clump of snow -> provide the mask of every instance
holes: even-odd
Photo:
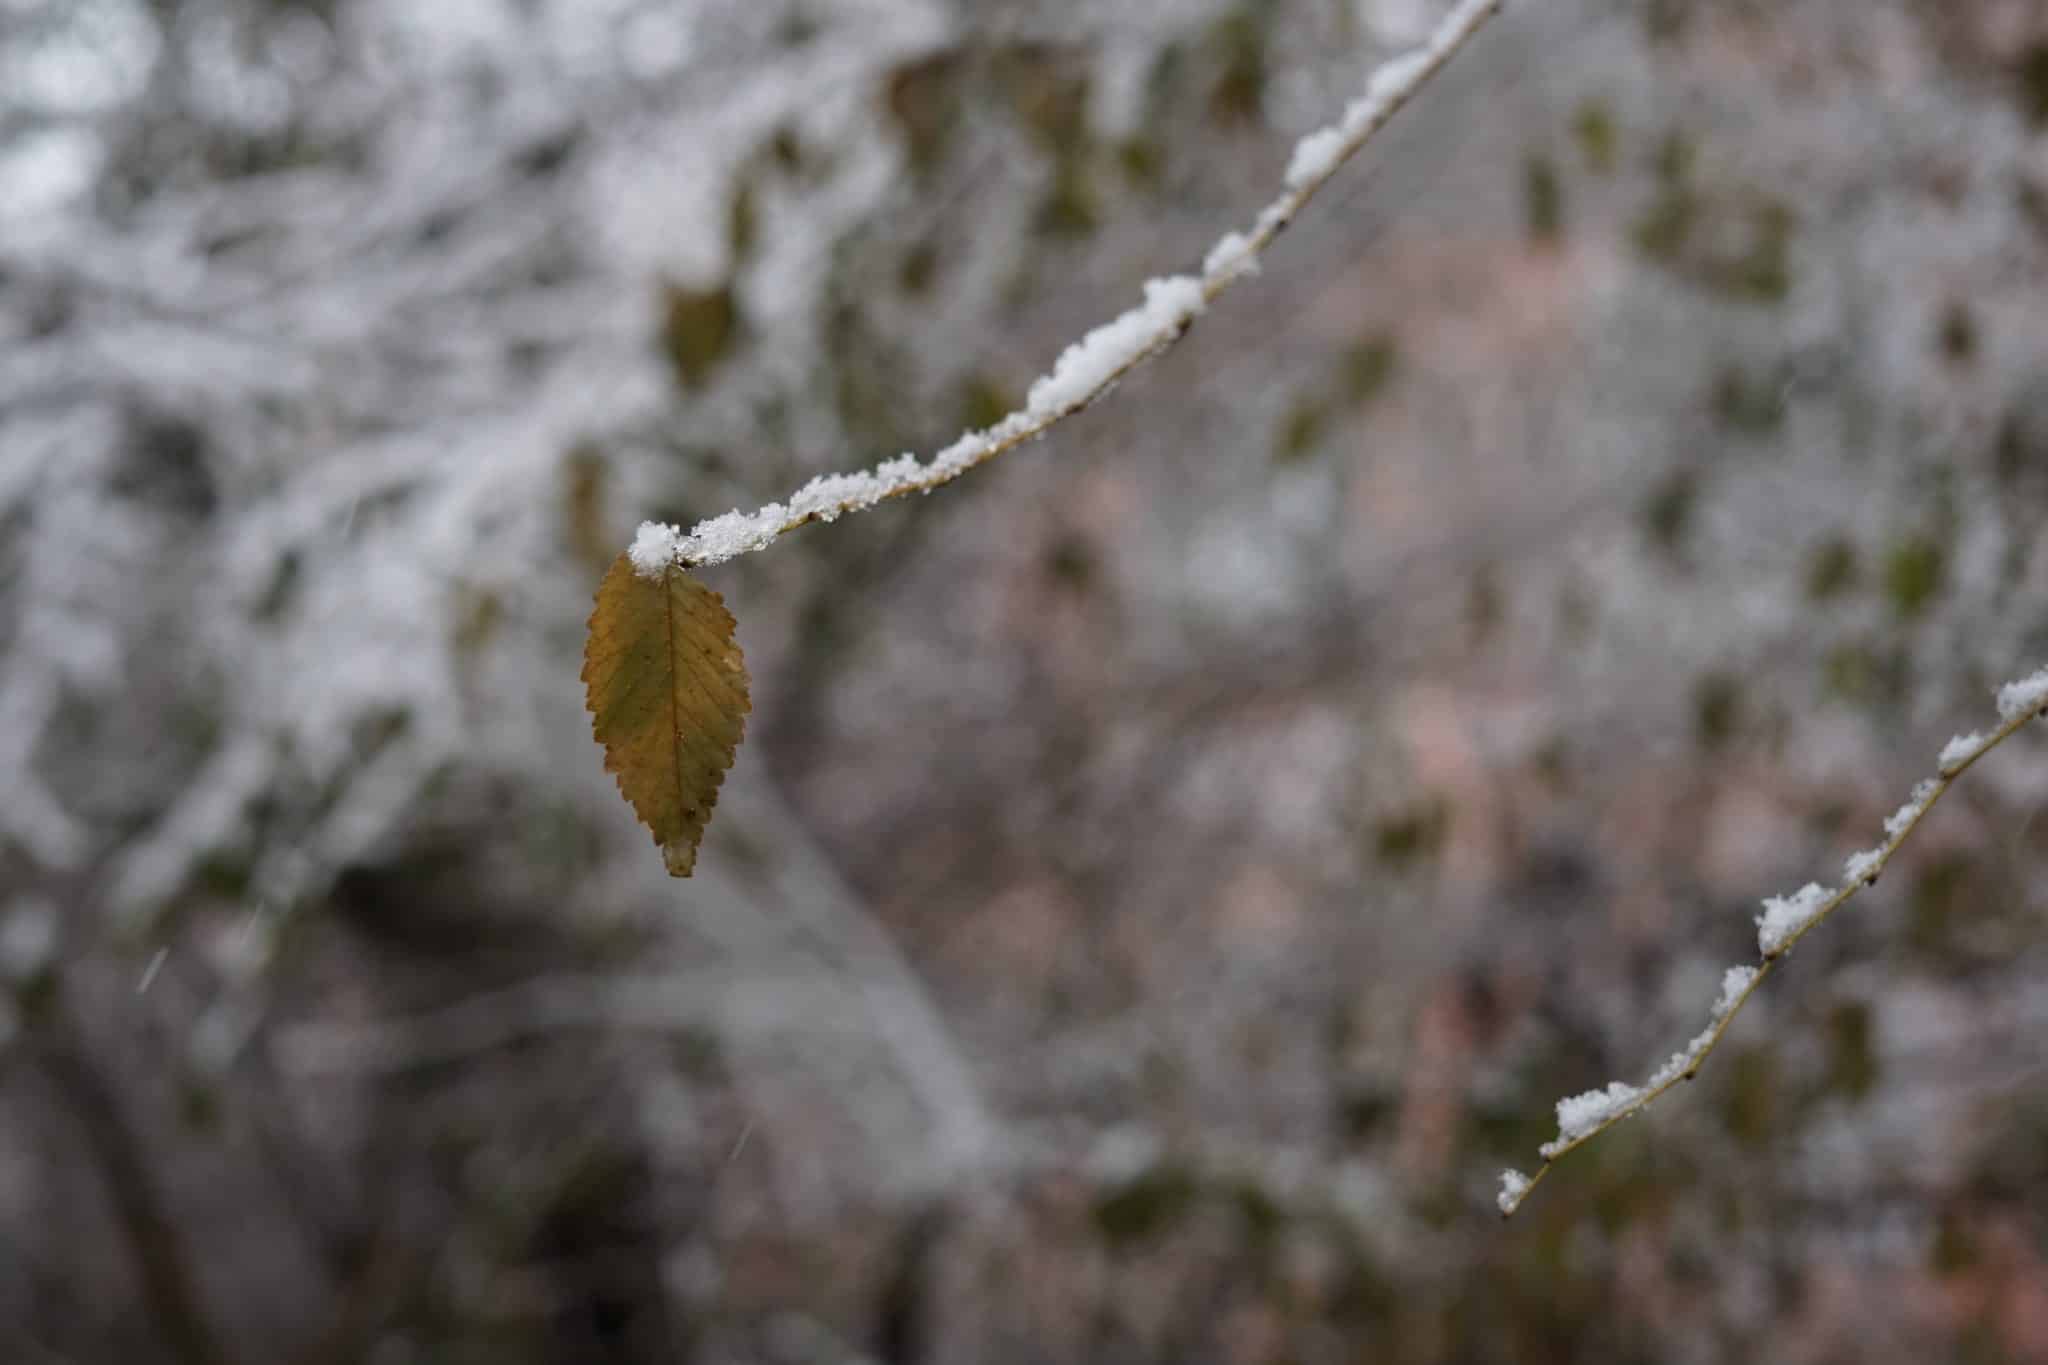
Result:
[[[1885,831],[1889,839],[1897,839],[1925,812],[1939,788],[1939,784],[1930,778],[1917,784],[1906,802],[1885,821]]]
[[[678,560],[677,550],[681,538],[677,527],[652,521],[644,521],[639,527],[634,541],[628,553],[637,573],[646,577],[653,577]]]
[[[1787,942],[1806,928],[1820,913],[1834,895],[1833,891],[1816,883],[1809,883],[1790,896],[1766,898],[1763,903],[1764,913],[1757,918],[1759,950],[1765,958],[1775,956]]]
[[[1434,41],[1427,46],[1391,60],[1379,67],[1369,82],[1366,98],[1347,108],[1347,124],[1365,122],[1356,111],[1360,104],[1388,104],[1407,95],[1419,84],[1436,58],[1449,50],[1439,42]],[[1467,5],[1467,10],[1477,10],[1482,6]]]
[[[2048,666],[2027,677],[2002,686],[1997,693],[1998,710],[2003,721],[2012,721],[2024,714],[2037,711],[2048,705]]]
[[[1342,123],[1319,129],[1301,138],[1294,147],[1284,180],[1290,189],[1298,190],[1329,175],[1343,157],[1346,141]],[[1347,109],[1346,124],[1350,120]]]
[[[1968,734],[1951,738],[1941,751],[1938,761],[1942,776],[1953,776],[1960,766],[1978,753],[1983,743],[1983,735],[1974,731]]]
[[[678,543],[678,557],[692,564],[715,564],[764,548],[776,538],[787,518],[787,509],[782,503],[770,503],[751,515],[734,510],[697,527]]]
[[[1721,991],[1712,1010],[1712,1017],[1715,1023],[1725,1020],[1734,1010],[1758,977],[1758,970],[1755,966],[1742,965],[1728,968],[1724,974]]]
[[[1641,1100],[1645,1092],[1640,1088],[1615,1080],[1604,1090],[1593,1090],[1558,1100],[1556,1107],[1560,1137],[1538,1149],[1541,1155],[1549,1159],[1559,1154],[1570,1145],[1628,1111]]]
[[[1216,242],[1204,259],[1202,269],[1204,280],[1217,285],[1242,275],[1258,274],[1259,266],[1252,239],[1241,233],[1233,231],[1226,234]]]
[[[1884,859],[1884,851],[1880,849],[1858,851],[1847,858],[1844,865],[1845,883],[1854,884],[1875,876]]]
[[[1504,1215],[1512,1213],[1519,1204],[1532,1183],[1529,1177],[1511,1167],[1500,1172],[1500,1189],[1496,1197],[1497,1206]]]
[[[1094,329],[1062,352],[1052,372],[1035,381],[1028,392],[1026,411],[1036,419],[1062,414],[1094,396],[1123,370],[1176,333],[1203,310],[1205,302],[1201,279],[1181,274],[1145,283],[1143,304]]]

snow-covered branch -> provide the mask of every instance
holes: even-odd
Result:
[[[1757,920],[1759,963],[1728,968],[1706,1028],[1639,1086],[1615,1080],[1605,1088],[1563,1098],[1556,1103],[1560,1135],[1539,1149],[1542,1162],[1531,1175],[1512,1169],[1501,1172],[1497,1202],[1503,1216],[1511,1216],[1558,1160],[1614,1125],[1640,1112],[1678,1084],[1692,1079],[1756,989],[1765,981],[1800,939],[1856,894],[1876,882],[1889,861],[1948,788],[1980,758],[2031,721],[2048,713],[2048,666],[2000,688],[1996,696],[2000,722],[1989,734],[1976,732],[1950,740],[1939,755],[1936,776],[1918,783],[1905,803],[1885,823],[1886,839],[1873,848],[1853,854],[1845,861],[1843,885],[1833,889],[1810,883],[1790,895],[1767,897]]]
[[[1337,121],[1300,139],[1292,153],[1282,192],[1260,212],[1248,231],[1225,233],[1205,256],[1200,275],[1182,274],[1147,281],[1143,302],[1065,348],[1052,371],[1031,384],[1025,405],[986,429],[968,431],[925,463],[908,452],[866,471],[818,476],[789,498],[748,513],[733,511],[700,523],[685,535],[678,526],[649,521],[641,525],[630,552],[637,569],[652,576],[668,564],[713,565],[765,547],[782,535],[815,521],[828,521],[913,492],[928,492],[1005,452],[1045,434],[1053,425],[1090,405],[1132,369],[1177,341],[1211,302],[1242,278],[1257,273],[1260,255],[1338,169],[1384,126],[1500,8],[1501,0],[1463,0],[1420,48],[1380,66]]]

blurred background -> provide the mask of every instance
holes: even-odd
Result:
[[[1725,965],[1752,959],[1758,898],[1836,875],[1953,734],[1988,722],[1991,687],[2048,659],[2048,10],[2027,0],[1522,0],[1486,30],[1179,347],[1049,438],[940,493],[803,533],[706,575],[738,616],[756,710],[693,880],[674,883],[602,768],[577,679],[592,591],[644,516],[690,523],[996,418],[1059,351],[1267,200],[1291,147],[1448,8],[1434,0],[8,0],[0,4],[0,1360],[192,1365],[262,1362],[1602,1362],[2048,1360],[2048,740],[2025,733],[1970,774],[1875,890],[1799,949],[1694,1085],[1571,1158],[1503,1225],[1494,1180],[1553,1133],[1556,1097],[1647,1072],[1698,1029]]]

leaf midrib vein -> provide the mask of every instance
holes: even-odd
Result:
[[[677,819],[680,823],[689,804],[683,792],[683,766],[678,694],[681,680],[676,653],[674,610],[675,594],[672,579],[675,569],[670,568],[663,575],[662,586],[667,632],[667,666],[671,720],[671,773]],[[667,844],[667,838],[662,836],[662,843]]]

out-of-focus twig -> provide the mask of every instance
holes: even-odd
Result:
[[[76,1036],[58,1036],[42,1054],[46,1071],[73,1111],[85,1141],[85,1148],[96,1160],[131,1253],[143,1293],[165,1345],[183,1365],[230,1365],[232,1359],[206,1310],[174,1222],[160,1200],[141,1141],[102,1072]]]

